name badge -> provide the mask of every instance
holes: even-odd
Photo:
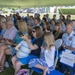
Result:
[[[70,37],[69,40],[72,41],[72,37]]]

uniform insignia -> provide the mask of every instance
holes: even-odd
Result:
[[[70,37],[69,39],[71,42],[72,38],[72,37]]]

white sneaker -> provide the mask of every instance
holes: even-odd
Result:
[[[8,62],[5,62],[4,67],[8,68],[9,66]]]

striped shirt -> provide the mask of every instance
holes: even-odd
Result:
[[[17,57],[20,58],[27,57],[29,55],[30,51],[30,49],[26,41],[21,41],[19,44],[21,45],[18,51],[17,52]]]

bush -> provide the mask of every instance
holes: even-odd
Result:
[[[59,13],[62,14],[66,14],[75,15],[75,9],[59,9]]]

